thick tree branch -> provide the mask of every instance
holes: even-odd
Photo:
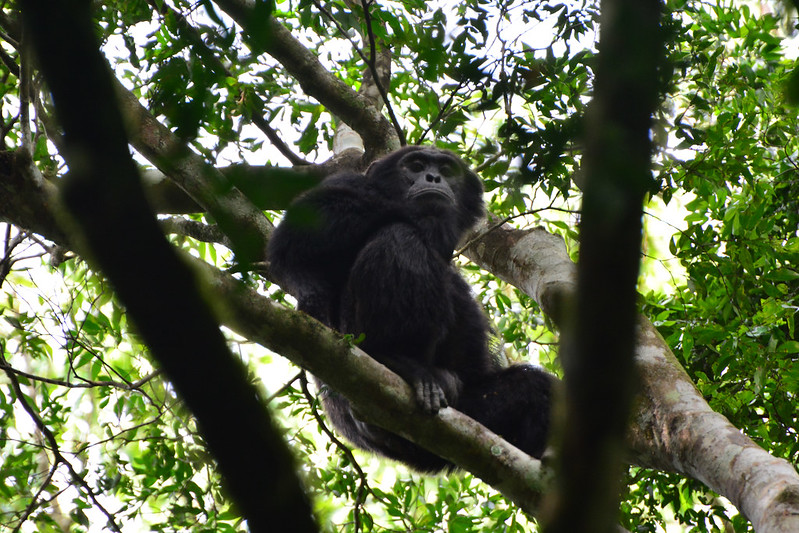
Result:
[[[639,324],[636,359],[642,378],[642,389],[628,435],[636,462],[649,467],[678,472],[699,480],[715,491],[727,497],[750,521],[757,533],[789,533],[799,531],[799,477],[794,466],[782,459],[773,457],[736,428],[723,416],[711,410],[652,324],[642,317]]]
[[[61,245],[68,245],[68,238],[61,225],[54,217],[53,210],[57,204],[57,189],[54,183],[44,179],[29,156],[19,151],[0,152],[0,221],[5,221],[38,234]],[[309,165],[298,170],[274,167],[237,165],[216,169],[223,175],[259,209],[285,209],[296,195],[316,185],[326,176],[344,169],[357,168],[361,163],[360,154],[346,153],[341,157],[335,157],[319,165]],[[152,169],[142,172],[146,195],[153,212],[161,214],[207,213],[207,209],[197,203],[161,171]]]
[[[465,239],[472,243],[463,251],[467,257],[502,280],[517,287],[536,301],[544,312],[559,325],[565,324],[571,309],[570,301],[576,289],[576,266],[566,252],[565,244],[562,237],[552,234],[540,227],[527,230],[516,229],[508,224],[496,225],[499,219],[491,215]]]
[[[398,376],[356,347],[352,346],[339,334],[304,314],[282,306],[250,289],[228,275],[196,259],[191,259],[202,276],[213,287],[221,322],[234,331],[286,357],[299,366],[308,370],[350,399],[364,420],[381,426],[406,437],[475,474],[504,494],[527,512],[536,514],[543,493],[549,482],[549,475],[540,462],[528,456],[470,418],[451,408],[442,409],[436,416],[424,416],[419,410],[409,385]]]
[[[216,169],[204,161],[202,157],[192,151],[143,107],[134,95],[113,78],[115,89],[127,126],[130,142],[139,152],[179,185],[195,201],[213,215],[220,227],[234,243],[234,250],[244,261],[258,261],[262,259],[267,237],[271,230],[271,224],[261,211],[257,208]]]
[[[259,210],[285,209],[297,195],[319,183],[325,176],[338,170],[335,159],[331,159],[326,164],[303,166],[298,170],[266,166],[234,165],[216,169]],[[142,173],[146,191],[154,212],[161,214],[179,214],[207,212],[207,209],[193,200],[173,181],[160,171],[151,169]]]
[[[164,233],[181,235],[190,237],[203,242],[210,242],[222,244],[228,247],[232,247],[226,235],[220,231],[218,227],[180,217],[168,217],[170,218],[159,219],[159,224]]]
[[[148,207],[130,154],[110,72],[99,51],[91,21],[89,3],[66,0],[27,0],[22,2],[24,22],[34,41],[41,68],[50,87],[59,121],[65,130],[65,158],[70,167],[62,197],[93,256],[112,283],[148,345],[195,416],[235,501],[240,505],[252,531],[271,531],[289,522],[296,531],[317,531],[309,506],[295,473],[292,458],[255,389],[247,382],[245,369],[231,353],[189,270],[166,241]],[[81,76],[74,76],[74,63],[82,65]]]
[[[640,389],[627,439],[631,457],[638,465],[680,473],[701,481],[714,491],[726,497],[749,518],[758,533],[785,533],[799,531],[799,475],[790,463],[770,455],[732,425],[727,419],[710,408],[647,317],[639,316],[634,357]],[[521,289],[532,298],[560,325],[564,323],[575,288],[575,265],[571,262],[562,238],[550,234],[540,228],[523,231],[505,225],[486,233],[465,251],[465,255],[482,267]]]
[[[56,187],[41,177],[29,154],[23,150],[0,152],[0,219],[43,236],[54,242],[61,244],[67,244],[67,236],[60,224],[55,220],[54,211],[57,195]]]
[[[560,351],[566,391],[565,416],[557,434],[561,441],[556,491],[552,495],[551,514],[545,518],[547,533],[609,532],[615,530],[623,463],[623,441],[637,382],[633,361],[635,342],[636,309],[644,194],[652,187],[650,127],[658,96],[658,68],[663,62],[664,50],[660,33],[660,0],[601,0],[601,28],[593,99],[586,114],[585,133],[586,148],[583,163],[585,178],[580,227],[580,253],[573,321],[565,325]],[[572,509],[580,501],[581,511],[576,517]]]

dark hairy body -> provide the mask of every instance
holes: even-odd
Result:
[[[430,415],[449,405],[465,413],[532,456],[540,457],[545,449],[550,420],[550,397],[555,378],[536,367],[525,364],[502,367],[488,351],[489,323],[450,259],[459,240],[483,215],[482,183],[455,154],[434,148],[413,146],[399,150],[375,162],[365,174],[343,173],[331,177],[293,202],[271,239],[268,255],[273,273],[287,290],[297,297],[299,308],[339,332],[365,336],[361,348],[409,382],[422,410]],[[354,445],[405,463],[420,471],[434,472],[453,467],[450,463],[403,438],[356,418],[347,399],[322,384],[324,407],[334,426]]]

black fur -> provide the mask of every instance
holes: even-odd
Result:
[[[467,285],[450,260],[459,239],[483,215],[482,184],[460,159],[449,152],[432,148],[406,147],[374,163],[365,174],[346,173],[333,176],[295,201],[271,238],[269,253],[272,271],[286,289],[297,297],[300,309],[343,333],[366,334],[361,348],[404,378],[413,388],[420,407],[431,414],[448,405],[468,414],[529,454],[539,458],[545,449],[553,377],[530,365],[499,366],[488,351],[488,323]],[[332,423],[353,444],[407,464],[421,471],[437,471],[451,466],[447,461],[396,435],[356,419],[346,398],[324,387],[323,403]]]

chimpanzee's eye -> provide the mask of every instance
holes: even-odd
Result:
[[[424,165],[421,161],[417,160],[413,160],[408,164],[408,168],[413,172],[415,173],[422,172],[424,169]]]

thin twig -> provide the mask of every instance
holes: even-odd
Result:
[[[87,482],[75,469],[69,461],[61,454],[56,437],[46,425],[26,399],[15,373],[10,368],[5,358],[5,344],[0,341],[0,364],[9,379],[15,394],[16,399],[34,423],[36,427],[46,440],[54,457],[54,469],[58,463],[64,464],[68,470],[73,481],[84,490],[94,504],[107,518],[109,527],[113,530],[121,533],[121,530],[114,517],[98,500],[96,495]]]
[[[10,365],[4,360],[0,360],[0,368],[6,372],[13,372],[16,376],[20,376],[33,381],[69,388],[76,388],[111,387],[128,391],[134,391],[138,389],[148,382],[162,374],[160,369],[151,373],[137,381],[129,383],[124,383],[112,381],[94,381],[81,378],[83,381],[79,383],[44,377],[29,373],[15,368]]]
[[[369,40],[370,50],[370,58],[367,64],[372,74],[376,86],[384,102],[392,124],[400,140],[402,146],[407,145],[407,141],[404,131],[401,127],[390,103],[388,99],[388,95],[379,78],[379,74],[376,67],[376,41],[371,23],[371,16],[369,11],[369,7],[373,2],[373,0],[361,0],[364,13],[364,22]]]
[[[305,371],[302,371],[300,379],[302,390],[309,404],[312,414],[316,420],[320,428],[331,441],[346,457],[355,470],[360,481],[355,496],[353,513],[354,527],[355,532],[361,531],[361,518],[360,518],[367,495],[371,494],[376,497],[369,486],[366,475],[353,455],[349,447],[335,436],[326,424],[319,411],[318,405],[319,403],[318,397],[312,395],[308,387],[308,381]]]
[[[54,463],[51,467],[46,477],[39,487],[35,494],[33,496],[30,502],[21,515],[17,524],[12,531],[12,533],[16,533],[20,531],[22,526],[29,518],[34,511],[39,507],[40,497],[49,485],[51,482],[57,469],[58,463]],[[62,492],[66,489],[63,489],[59,492]]]
[[[536,214],[540,212],[550,210],[564,212],[573,214],[578,213],[578,211],[555,207],[553,206],[554,200],[549,206],[531,210],[516,214],[507,216],[491,226],[481,231],[476,235],[470,239],[461,247],[454,252],[453,256],[456,257],[460,255],[473,244],[488,234],[499,228],[506,223],[510,221],[524,216]]]
[[[233,246],[229,238],[217,225],[209,225],[196,221],[176,216],[159,219],[159,224],[164,232],[168,234],[175,234],[189,237],[203,242],[216,243],[221,244],[229,248]]]
[[[368,7],[372,2],[368,0],[362,0],[362,5],[364,12],[364,22],[370,47],[370,55],[368,58],[361,49],[334,17],[318,0],[313,0],[314,4],[321,13],[332,22],[343,37],[349,41],[353,49],[366,65],[372,75],[375,84],[388,113],[392,124],[403,146],[407,144],[407,140],[388,98],[388,95],[380,80],[379,74],[376,65],[376,40],[371,25],[371,18],[369,12]]]

